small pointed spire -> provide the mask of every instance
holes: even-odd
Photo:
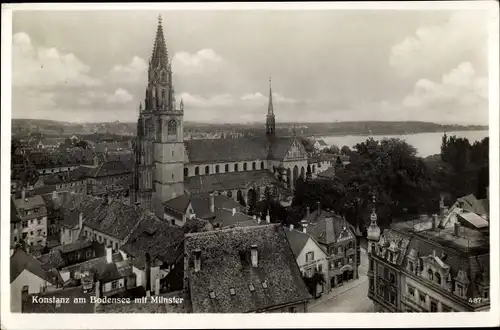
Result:
[[[184,110],[184,106],[183,99],[181,96],[180,106],[180,110]]]
[[[272,81],[270,76],[269,78],[269,95],[268,112],[268,116],[273,116],[274,114],[273,104],[272,91]]]

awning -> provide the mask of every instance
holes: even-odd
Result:
[[[344,265],[340,270],[340,272],[349,271],[353,271],[353,269],[351,265]]]

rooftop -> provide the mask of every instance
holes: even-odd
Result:
[[[29,255],[21,249],[17,249],[14,253],[10,258],[10,280],[11,284],[24,270],[26,270],[39,277],[54,285],[60,281],[62,282],[58,274],[44,268],[42,262],[36,259]]]
[[[311,298],[305,285],[291,249],[281,225],[268,225],[249,227],[238,227],[230,229],[200,233],[186,235],[185,248],[185,253],[188,264],[187,273],[191,293],[192,311],[196,313],[240,313],[262,311],[279,305],[303,302]],[[258,267],[252,267],[251,246],[256,246],[258,255]],[[194,267],[194,252],[200,250],[200,270],[196,271]]]

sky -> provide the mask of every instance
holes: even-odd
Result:
[[[488,124],[488,13],[483,11],[324,10],[296,11],[260,10],[224,11],[138,11],[115,10],[111,11],[19,11],[13,13],[12,117],[60,120],[73,122],[136,121],[140,102],[144,100],[147,68],[160,14],[171,62],[177,103],[184,100],[184,120],[204,122],[265,122],[271,76],[274,107],[277,122],[324,122],[370,120],[410,120],[465,124]]]

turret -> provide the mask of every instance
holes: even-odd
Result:
[[[375,196],[373,196],[373,203],[372,212],[370,216],[370,225],[367,230],[368,248],[368,253],[373,253],[374,249],[375,243],[379,241],[380,237],[380,229],[377,224],[377,216],[375,206]]]

